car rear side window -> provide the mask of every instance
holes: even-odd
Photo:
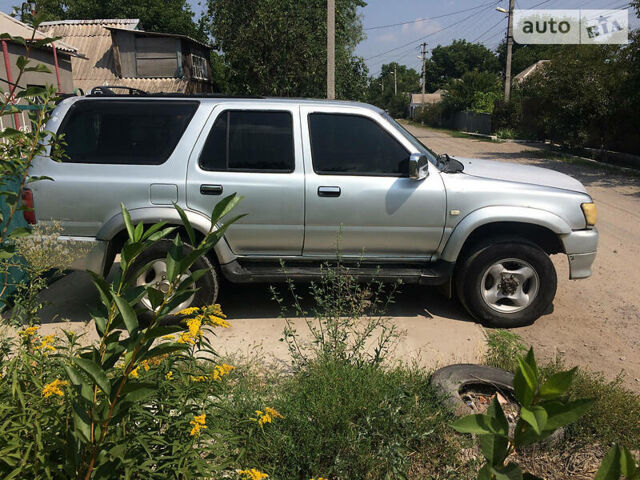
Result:
[[[408,176],[408,167],[409,153],[404,147],[376,122],[364,116],[345,114],[319,113],[311,113],[309,117],[312,157],[314,171],[319,174],[340,175],[401,176]]]
[[[217,118],[208,136],[199,159],[199,164],[204,170],[215,171],[245,171],[287,173],[294,171],[293,119],[290,112],[276,111],[262,111],[228,110],[221,113]]]
[[[100,164],[119,164],[158,165],[164,163],[171,155],[198,107],[198,101],[95,100],[78,101],[72,106],[59,131],[64,137],[66,155],[65,162]]]

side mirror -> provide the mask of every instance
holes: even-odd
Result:
[[[428,161],[427,157],[423,154],[417,153],[411,153],[409,160],[409,177],[413,180],[422,180],[428,176]]]

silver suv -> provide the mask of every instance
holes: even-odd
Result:
[[[245,197],[238,208],[247,215],[231,227],[210,258],[203,258],[194,268],[210,270],[198,283],[199,291],[185,304],[210,304],[216,300],[222,276],[232,283],[281,281],[287,277],[306,282],[319,276],[321,264],[335,259],[338,251],[345,262],[353,262],[354,275],[438,286],[450,297],[456,294],[469,313],[488,326],[512,327],[528,324],[550,309],[558,281],[549,254],[567,253],[572,279],[589,277],[597,249],[596,210],[582,183],[566,175],[535,167],[434,154],[385,112],[368,104],[333,101],[286,99],[115,95],[101,93],[66,99],[56,109],[47,128],[65,135],[67,158],[59,163],[44,158],[36,160],[30,174],[50,176],[56,181],[31,183],[37,222],[59,221],[65,234],[60,241],[86,242],[92,252],[73,267],[107,273],[127,236],[119,204],[129,207],[134,223],[165,221],[180,225],[174,202],[184,208],[195,229],[209,231],[208,214],[222,197],[235,192]],[[156,260],[149,274],[137,281],[163,287],[167,241],[144,253],[144,263]]]

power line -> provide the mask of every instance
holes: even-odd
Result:
[[[476,14],[475,12],[470,15],[439,30],[418,38],[399,46],[382,53],[374,55],[365,59],[365,61],[385,55],[421,41],[436,34],[446,30],[459,24],[475,16]],[[491,3],[492,6],[500,2],[499,0]]]
[[[449,13],[431,17],[420,18],[415,20],[396,23],[392,24],[380,25],[371,27],[363,28],[363,30],[371,30],[387,28],[404,25],[422,22],[446,17],[470,11],[479,9],[487,6],[492,5],[497,2],[491,1],[493,2],[483,4],[478,6]]]

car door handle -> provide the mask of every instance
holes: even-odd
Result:
[[[339,197],[341,194],[341,188],[338,186],[319,186],[317,192],[318,196],[323,197]]]
[[[200,186],[200,193],[203,195],[221,195],[223,192],[223,185],[218,185],[204,184]]]

